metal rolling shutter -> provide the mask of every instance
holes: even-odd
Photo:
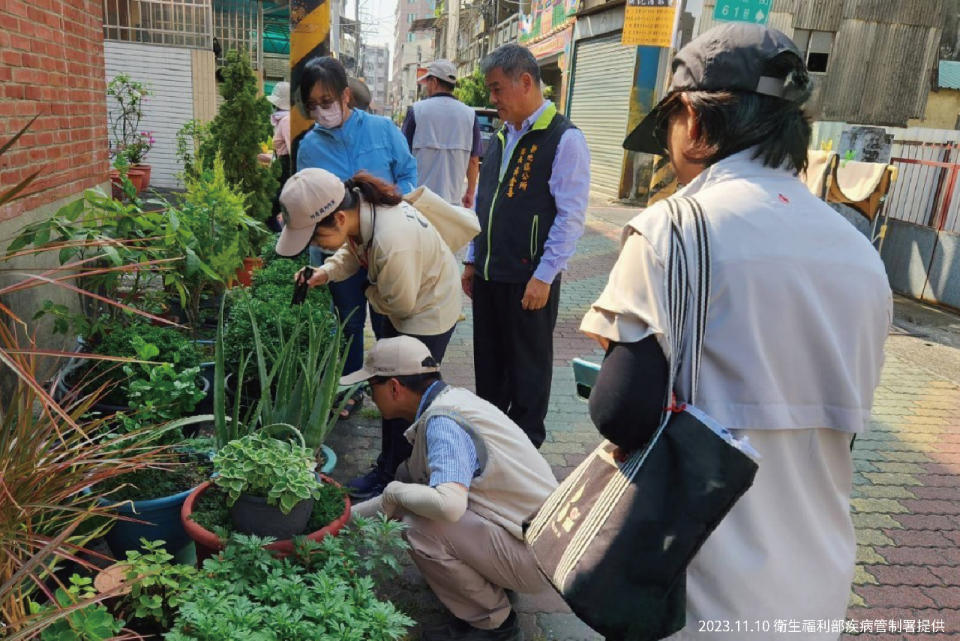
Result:
[[[570,120],[584,132],[591,158],[591,191],[608,198],[618,198],[623,160],[622,142],[626,134],[637,47],[620,45],[620,32],[615,35],[578,42],[575,50],[573,84],[569,113]]]
[[[147,155],[146,162],[152,166],[151,186],[175,188],[181,186],[175,174],[182,169],[176,155],[176,132],[188,121],[194,118],[192,62],[191,49],[133,43],[105,41],[105,62],[107,82],[119,73],[126,73],[134,80],[142,82],[147,85],[151,93],[143,105],[144,116],[138,129],[152,132],[156,142],[153,148]],[[114,105],[108,101],[108,109],[116,109]]]

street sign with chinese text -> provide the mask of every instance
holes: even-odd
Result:
[[[676,0],[628,0],[625,13],[621,44],[628,45],[663,47],[671,47],[674,33],[676,5]]]
[[[774,0],[716,0],[713,18],[717,21],[735,21],[748,22],[765,25],[768,23]]]

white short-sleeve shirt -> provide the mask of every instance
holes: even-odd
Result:
[[[696,198],[704,210],[710,236],[712,288],[696,405],[732,429],[776,429],[831,428],[848,432],[860,432],[866,424],[883,361],[883,347],[892,317],[892,298],[885,270],[876,250],[853,226],[819,199],[790,171],[765,167],[746,150],[710,166],[676,195]],[[641,212],[624,228],[621,254],[604,290],[581,322],[582,332],[620,342],[634,342],[654,334],[668,357],[664,262],[668,253],[669,218],[666,203],[658,203]]]

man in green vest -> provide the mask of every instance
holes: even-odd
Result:
[[[559,307],[560,277],[582,234],[589,193],[589,153],[583,134],[542,95],[540,69],[531,51],[514,43],[501,46],[480,62],[491,101],[505,125],[488,146],[480,172],[476,209],[482,230],[469,247],[462,277],[463,291],[472,298],[476,387],[478,395],[496,405],[521,427],[535,446],[540,447],[546,436],[544,421],[548,409],[553,363],[553,333]]]

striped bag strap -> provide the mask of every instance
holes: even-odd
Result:
[[[681,403],[694,403],[696,398],[707,318],[711,282],[710,273],[710,249],[705,217],[699,202],[689,197],[676,197],[665,200],[670,218],[670,238],[666,269],[665,306],[669,325],[670,364],[662,419],[653,437],[637,458],[637,464],[631,467],[631,477],[642,464],[647,454],[662,434],[668,423],[671,415]],[[677,389],[684,362],[689,360],[686,398],[677,398]]]

